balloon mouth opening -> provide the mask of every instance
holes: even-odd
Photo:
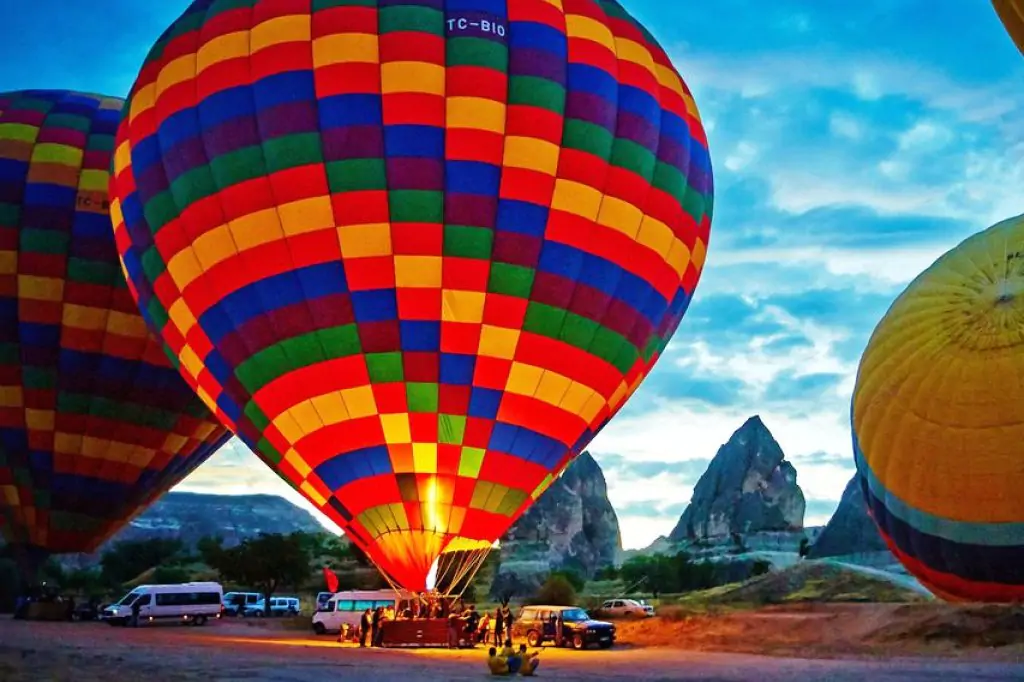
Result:
[[[429,570],[425,579],[425,586],[427,590],[431,592],[436,588],[437,582],[437,577],[440,561],[440,556],[435,558]]]

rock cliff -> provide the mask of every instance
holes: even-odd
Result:
[[[234,546],[246,539],[264,533],[289,533],[297,531],[316,533],[325,531],[312,515],[285,499],[274,495],[248,495],[238,496],[169,492],[138,516],[91,555],[73,555],[62,557],[62,563],[83,566],[98,562],[105,549],[121,541],[160,538],[179,538],[186,547],[194,547],[197,541],[204,536],[221,536],[226,547]]]
[[[816,558],[873,553],[878,552],[889,553],[887,548],[869,515],[859,481],[856,474],[847,485],[838,508],[817,540],[810,549],[809,557]]]
[[[617,517],[608,498],[606,482],[601,468],[589,453],[584,452],[569,465],[562,475],[510,529],[501,540],[500,566],[491,591],[496,597],[507,593],[530,594],[552,570],[566,569],[574,571],[587,578],[592,577],[598,569],[615,564],[621,552],[621,539]]]
[[[756,416],[748,420],[720,449],[695,487],[691,501],[668,540],[678,542],[773,531],[797,531],[802,530],[806,499],[796,480],[796,469],[786,460],[782,450],[760,418]]]

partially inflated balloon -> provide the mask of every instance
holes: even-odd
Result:
[[[419,589],[440,552],[490,546],[615,414],[648,373],[685,313],[704,263],[711,221],[712,179],[706,140],[693,99],[661,48],[616,2],[591,0],[266,0],[196,1],[160,39],[139,74],[119,136],[112,191],[118,247],[141,309],[180,362],[187,381],[264,460],[346,530],[396,582]]]
[[[203,461],[229,435],[182,380],[143,321],[125,283],[114,244],[107,191],[110,162],[123,100],[64,91],[0,92],[0,532],[25,555],[90,551]]]
[[[992,0],[992,3],[998,14],[1007,32],[1022,53],[1024,53],[1024,2],[1021,0]]]
[[[935,593],[953,600],[992,601],[1024,601],[1024,334],[1024,216],[997,225],[966,240],[921,274],[895,302],[875,331],[861,362],[852,404],[855,455],[861,483],[872,514],[888,544],[910,571]]]

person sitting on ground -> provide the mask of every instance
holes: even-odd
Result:
[[[511,639],[505,641],[505,645],[500,654],[506,659],[510,674],[514,675],[519,672],[523,659],[513,647]]]
[[[525,676],[533,676],[535,671],[539,664],[538,652],[528,652],[526,644],[520,644],[519,651],[519,656],[521,659],[520,675]]]
[[[505,658],[497,655],[497,649],[494,647],[490,647],[488,655],[488,667],[492,675],[505,675],[509,674],[509,669]]]

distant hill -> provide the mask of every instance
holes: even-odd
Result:
[[[180,539],[187,547],[194,547],[198,540],[206,536],[221,536],[226,547],[234,546],[261,533],[288,533],[299,531],[314,533],[326,532],[311,514],[283,498],[275,495],[217,495],[177,492],[169,492],[116,534],[93,555],[75,555],[65,558],[64,564],[87,565],[97,562],[106,547],[121,541],[166,538]]]

